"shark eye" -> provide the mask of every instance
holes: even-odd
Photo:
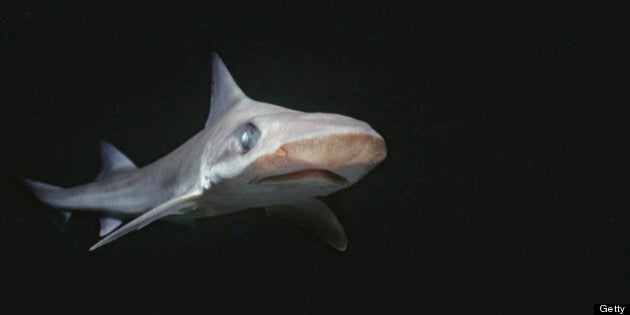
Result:
[[[243,128],[241,132],[240,139],[241,149],[243,154],[247,153],[257,142],[260,136],[260,132],[258,128],[254,125],[248,122]]]

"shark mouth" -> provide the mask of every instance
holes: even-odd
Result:
[[[319,169],[306,169],[299,171],[277,175],[266,177],[261,179],[256,182],[261,183],[274,183],[291,181],[295,181],[314,178],[322,178],[326,180],[340,185],[347,186],[348,182],[345,178],[337,174],[327,170]]]

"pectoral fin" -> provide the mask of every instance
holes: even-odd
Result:
[[[271,206],[266,208],[266,213],[271,216],[286,219],[312,232],[325,242],[340,251],[344,251],[347,246],[348,240],[343,227],[334,213],[325,203],[317,199],[310,199],[304,201],[283,205]]]
[[[184,195],[174,198],[147,212],[121,227],[102,239],[90,248],[90,252],[121,237],[135,230],[138,230],[147,225],[161,218],[171,215],[182,214],[193,209],[202,193],[195,191]]]

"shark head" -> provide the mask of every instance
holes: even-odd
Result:
[[[307,113],[253,100],[245,95],[237,85],[219,57],[215,54],[213,60],[211,111],[204,130],[214,139],[207,141],[215,146],[206,148],[202,173],[205,177],[205,188],[212,188],[213,194],[224,197],[225,201],[245,206],[262,206],[311,197],[327,195],[356,183],[385,158],[387,153],[384,139],[365,122],[343,115],[324,113]]]

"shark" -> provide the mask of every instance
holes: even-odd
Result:
[[[317,197],[328,195],[353,185],[386,158],[387,151],[384,139],[368,123],[346,116],[329,113],[308,113],[254,100],[244,94],[218,55],[212,52],[212,64],[210,110],[204,128],[169,154],[143,167],[138,167],[126,156],[109,142],[101,141],[102,169],[94,181],[81,185],[65,188],[23,178],[37,198],[63,215],[66,224],[74,212],[83,211],[96,213],[100,221],[99,241],[89,249],[94,250],[158,220],[163,220],[183,224],[192,224],[197,219],[212,217],[252,208],[263,208],[268,215],[290,221],[309,231],[339,251],[347,250],[348,239],[344,229],[334,212]]]

